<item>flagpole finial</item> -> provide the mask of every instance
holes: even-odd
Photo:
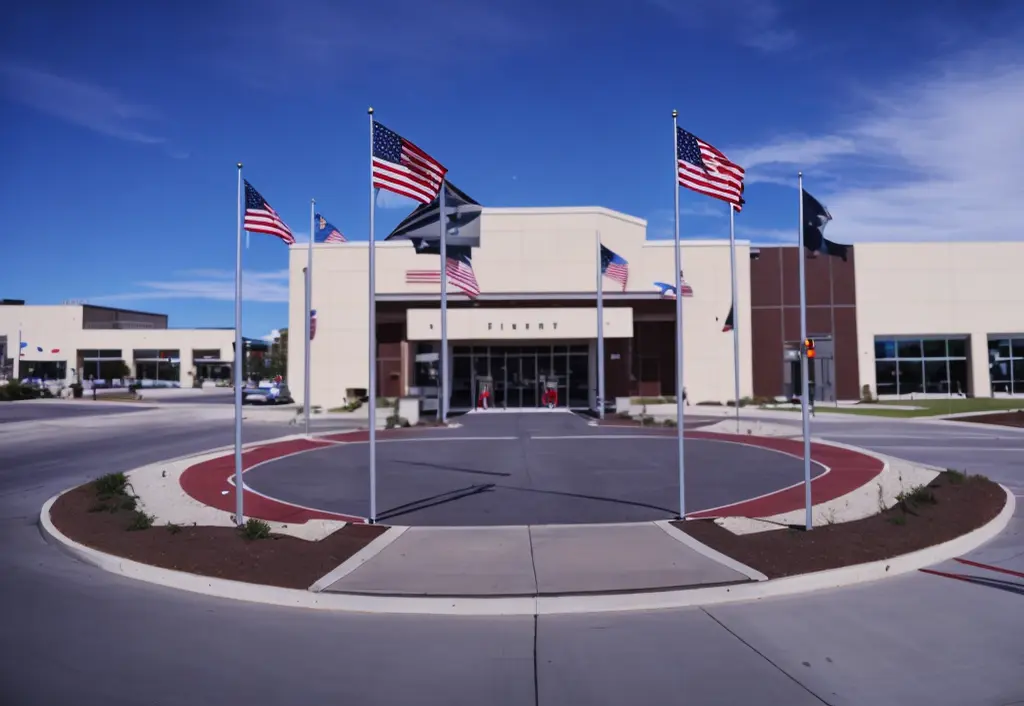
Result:
[[[241,170],[243,166],[242,162],[238,162],[236,165],[239,170]]]
[[[677,118],[678,116],[678,111],[675,109],[673,109],[672,112],[672,116],[673,118]]]
[[[374,110],[372,106],[371,106],[369,107],[368,108],[368,114],[371,115],[374,113]]]
[[[802,171],[798,171],[798,177],[802,178],[803,174],[802,175]]]

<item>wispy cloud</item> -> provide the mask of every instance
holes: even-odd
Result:
[[[710,29],[729,36],[738,44],[766,52],[782,51],[793,46],[797,38],[795,32],[784,23],[778,0],[646,0],[671,15],[684,26],[695,29]]]
[[[37,69],[3,62],[0,66],[0,75],[3,79],[3,92],[9,98],[65,121],[117,139],[144,144],[163,144],[166,140],[145,126],[159,119],[159,115],[149,107],[129,102],[115,92],[93,84],[75,80]]]
[[[827,134],[777,140],[743,150],[730,150],[738,161],[751,169],[751,181],[780,181],[795,186],[796,170],[804,170],[806,187],[826,204],[835,219],[829,227],[829,236],[839,241],[1008,240],[1024,239],[1024,218],[1021,214],[1020,197],[1024,173],[1024,52],[992,50],[953,58],[922,78],[903,77],[888,87],[866,94],[852,110],[859,116]]]
[[[88,298],[89,302],[98,304],[118,302],[169,299],[183,300],[190,299],[229,301],[235,298],[234,270],[197,269],[174,273],[174,279],[160,281],[150,280],[133,283],[133,291]],[[253,302],[283,303],[288,301],[288,270],[243,272],[243,300]]]
[[[273,329],[270,333],[261,337],[261,340],[265,341],[269,343],[276,341],[280,336],[280,329]]]
[[[406,209],[411,210],[417,207],[419,203],[413,199],[388,191],[382,189],[377,195],[376,204],[378,207],[388,209]]]
[[[716,201],[703,201],[680,207],[680,214],[690,216],[718,218],[725,218],[728,214],[728,206],[722,202]],[[671,218],[671,210],[669,210],[667,216]]]

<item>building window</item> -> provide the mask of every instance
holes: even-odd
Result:
[[[1015,336],[990,336],[988,343],[988,354],[991,385],[993,393],[1023,395],[1024,391],[1024,335],[1019,334]]]
[[[967,394],[968,388],[967,337],[953,337],[901,338],[876,338],[874,345],[876,361],[876,392],[880,396],[923,394]]]

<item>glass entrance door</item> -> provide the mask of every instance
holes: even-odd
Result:
[[[588,408],[590,390],[588,345],[563,345],[533,346],[476,346],[456,347],[453,354],[453,378],[451,383],[453,407],[471,408],[476,400],[466,400],[466,390],[476,390],[476,379],[488,376],[492,381],[490,407],[495,408],[543,407],[545,384],[553,383],[558,389],[558,406]]]

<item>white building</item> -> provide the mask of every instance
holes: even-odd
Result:
[[[0,307],[0,365],[5,375],[16,379],[35,378],[70,381],[100,380],[107,383],[129,377],[152,384],[192,386],[202,379],[230,380],[233,361],[234,329],[176,329],[168,327],[168,317],[164,315],[83,304],[71,305],[38,306],[5,300]]]
[[[449,284],[448,330],[452,409],[472,407],[483,380],[492,384],[495,403],[506,406],[537,406],[546,381],[555,379],[561,404],[584,408],[596,405],[596,273],[598,258],[595,236],[630,264],[627,288],[604,277],[606,398],[674,394],[674,302],[661,298],[656,282],[674,283],[672,242],[646,239],[646,221],[600,207],[484,209],[472,263],[482,293],[473,300]],[[846,260],[823,256],[808,260],[809,334],[816,340],[815,394],[818,399],[857,399],[864,391],[883,396],[1024,394],[1024,289],[1014,275],[1024,271],[1024,243],[858,244]],[[366,393],[368,381],[368,254],[366,242],[314,245],[312,308],[317,311],[317,330],[312,346],[312,404],[334,407]],[[794,392],[792,351],[800,344],[796,247],[752,247],[744,240],[737,244],[741,396],[784,397]],[[416,394],[433,388],[432,365],[415,362],[439,351],[439,284],[424,283],[424,270],[438,270],[439,256],[418,254],[407,240],[377,242],[376,269],[378,393],[386,397]],[[686,239],[681,246],[684,277],[694,295],[684,299],[684,381],[690,403],[723,402],[733,398],[733,342],[723,328],[731,303],[728,241]],[[289,325],[293,333],[288,375],[296,400],[302,399],[305,244],[291,247]]]

